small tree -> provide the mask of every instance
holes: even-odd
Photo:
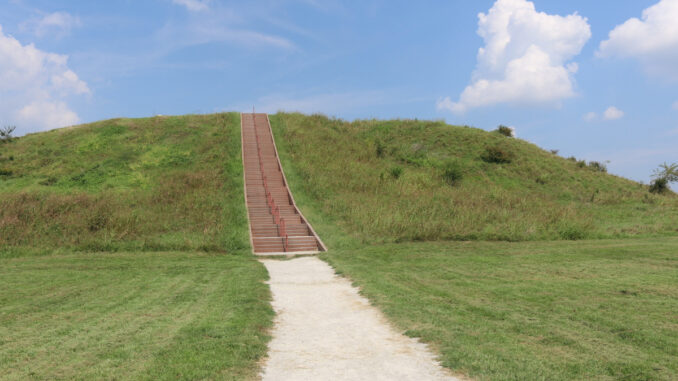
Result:
[[[7,126],[0,128],[0,141],[3,142],[9,142],[11,141],[13,137],[12,135],[16,128],[16,126]]]
[[[653,175],[654,181],[651,183],[650,192],[655,193],[663,193],[669,190],[668,184],[674,182],[678,182],[678,163],[668,164],[665,162],[659,166],[659,168],[654,171]]]

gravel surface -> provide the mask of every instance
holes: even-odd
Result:
[[[263,380],[459,380],[441,367],[425,345],[394,330],[388,323],[377,308],[371,306],[345,278],[338,277],[329,265],[315,257],[304,257],[290,260],[262,260],[270,275],[270,285],[273,297],[273,306],[277,314],[268,356],[262,375]]]

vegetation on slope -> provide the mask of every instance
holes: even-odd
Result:
[[[28,247],[49,249],[66,248],[89,251],[142,250],[223,250],[232,251],[249,247],[245,208],[243,204],[239,114],[232,113],[200,116],[160,117],[140,119],[117,119],[25,136],[0,146],[0,245],[7,253],[10,247]]]
[[[273,319],[265,268],[250,255],[242,182],[239,114],[227,114],[112,120],[35,134],[0,143],[0,289],[7,291],[0,294],[0,379],[218,379],[231,380],[256,379],[260,360],[266,353],[267,333]]]
[[[493,242],[388,244],[348,250],[335,250],[323,255],[340,273],[348,275],[361,289],[395,324],[409,335],[421,338],[439,351],[443,365],[480,380],[678,380],[678,328],[675,323],[678,309],[678,238],[656,238],[613,240],[503,243]]]
[[[330,226],[336,223],[347,236],[369,243],[433,240],[503,240],[512,241],[670,235],[678,230],[678,198],[673,195],[661,196],[650,194],[646,186],[605,173],[603,167],[561,158],[524,141],[470,127],[457,127],[438,122],[407,120],[386,121],[360,120],[352,123],[323,116],[279,113],[270,117],[283,163],[293,191],[305,212],[331,223],[310,219],[323,236],[339,237]],[[344,244],[336,237],[335,246]]]

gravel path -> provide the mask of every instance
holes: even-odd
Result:
[[[458,380],[440,366],[425,345],[394,330],[375,307],[371,306],[346,279],[336,276],[329,265],[315,257],[305,257],[285,261],[273,260],[262,260],[270,275],[270,285],[273,297],[273,306],[277,314],[272,340],[269,346],[269,357],[263,369],[262,380]]]

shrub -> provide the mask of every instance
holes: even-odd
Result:
[[[463,178],[463,174],[461,166],[457,161],[449,161],[444,165],[443,172],[443,179],[451,186],[456,185]]]
[[[655,179],[651,184],[649,190],[651,193],[660,194],[666,193],[669,189],[668,184],[669,182],[667,178],[662,177]]]
[[[6,126],[2,128],[0,128],[0,142],[9,142],[13,139],[12,135],[16,128],[16,126]]]
[[[0,168],[0,176],[10,176],[14,173],[12,171],[8,169]]]
[[[558,149],[553,149],[549,151],[554,155],[558,155],[559,151]]]
[[[659,166],[660,167],[654,171],[653,177],[657,179],[660,178],[665,178],[667,181],[667,183],[678,182],[678,163],[669,164],[664,163]]]
[[[586,167],[587,164],[585,160],[580,160],[579,162],[578,160],[576,164],[578,168],[582,168]]]
[[[513,128],[502,125],[499,125],[497,129],[494,131],[496,132],[507,137],[514,137],[515,135],[514,129]]]
[[[398,166],[395,166],[391,168],[389,172],[394,179],[399,179],[403,172],[403,170],[402,168]]]
[[[605,164],[600,162],[594,161],[590,161],[588,164],[589,168],[599,172],[607,172],[607,168]]]
[[[485,153],[482,157],[483,160],[489,163],[496,163],[500,164],[505,163],[511,163],[514,157],[513,153],[509,151],[506,147],[498,146],[487,147]]]

